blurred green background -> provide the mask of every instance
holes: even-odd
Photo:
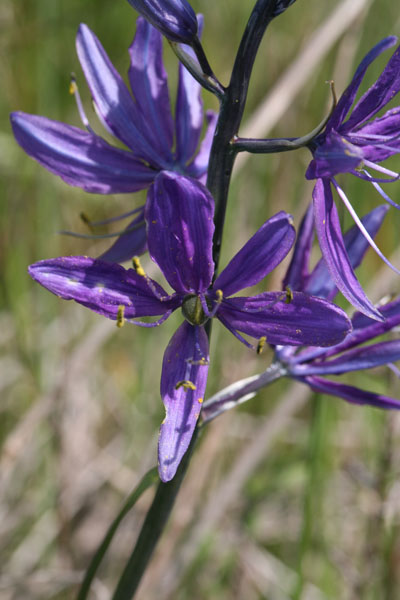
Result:
[[[80,125],[74,99],[68,92],[71,71],[75,73],[90,120],[98,128],[73,43],[80,21],[94,29],[120,73],[126,74],[136,15],[125,0],[1,0],[0,7],[0,224],[0,391],[0,440],[0,596],[1,600],[73,599],[88,561],[127,494],[156,460],[157,431],[164,414],[157,387],[163,350],[181,318],[177,313],[157,331],[126,326],[121,330],[80,306],[61,301],[30,280],[26,267],[35,260],[66,254],[99,254],[106,245],[58,235],[62,228],[87,233],[78,215],[84,210],[93,220],[111,217],[139,205],[144,196],[97,196],[69,187],[26,156],[13,140],[7,116],[11,110],[22,110]],[[201,439],[170,522],[137,597],[164,600],[242,599],[249,600],[398,599],[400,595],[400,420],[397,414],[350,406],[335,398],[312,396],[306,388],[282,380],[256,398],[212,423]],[[258,135],[295,136],[311,131],[329,110],[329,90],[325,82],[333,78],[340,94],[364,53],[382,37],[400,32],[400,14],[397,3],[387,0],[299,1],[270,26],[256,62],[242,134],[255,118]],[[224,241],[222,266],[267,217],[282,209],[292,211],[297,225],[313,188],[303,177],[310,157],[306,150],[291,154],[252,157],[238,165],[231,190]],[[227,84],[234,54],[253,3],[248,0],[192,0],[193,7],[205,15],[204,46],[216,74]],[[235,380],[264,370],[271,355],[254,356],[217,324],[213,327],[209,395]],[[153,494],[148,491],[123,525],[93,585],[92,599],[109,599]],[[400,290],[399,279],[370,252],[358,274],[374,301]],[[377,369],[366,374],[352,374],[352,383],[399,397],[399,384],[387,370]],[[381,201],[372,187],[348,177],[341,181],[361,216]],[[392,208],[378,241],[383,251],[400,266],[398,247],[400,215]],[[165,55],[174,97],[177,63],[168,46]],[[368,71],[367,83],[371,84],[387,60],[387,54]],[[278,289],[286,262],[267,282],[268,289]],[[387,189],[394,200],[400,200],[400,183]],[[214,99],[204,94],[205,106],[216,108]],[[341,211],[344,226],[352,221]],[[399,169],[398,157],[390,165]]]

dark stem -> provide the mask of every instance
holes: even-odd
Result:
[[[198,431],[196,427],[188,450],[182,460],[175,476],[170,482],[166,483],[160,482],[154,498],[141,529],[139,536],[135,544],[134,549],[125,567],[113,596],[111,600],[132,600],[159,539],[165,527],[186,472],[198,435]]]
[[[236,153],[231,143],[238,132],[245,106],[251,74],[258,49],[267,26],[273,18],[276,0],[258,0],[251,14],[241,41],[232,72],[230,83],[221,101],[220,113],[210,157],[207,185],[215,200],[215,230],[213,244],[213,257],[215,265],[215,272],[217,272],[221,248],[229,186]]]

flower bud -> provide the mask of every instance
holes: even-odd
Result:
[[[130,4],[152,24],[156,28],[171,41],[180,42],[190,44],[197,34],[198,27],[196,15],[189,3],[185,0],[128,0]]]

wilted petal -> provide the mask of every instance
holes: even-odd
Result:
[[[345,248],[336,207],[333,201],[332,193],[329,181],[318,179],[314,188],[313,194],[315,225],[322,254],[326,262],[332,278],[338,288],[351,304],[372,319],[383,320],[379,312],[368,299],[356,277]]]
[[[76,40],[77,53],[95,103],[101,116],[113,133],[131,149],[135,156],[149,161],[151,165],[161,168],[166,165],[153,146],[147,130],[147,125],[121,77],[112,64],[100,42],[91,30],[82,23],[79,28]]]
[[[144,121],[148,124],[149,134],[158,154],[168,161],[172,161],[171,149],[173,144],[173,125],[167,80],[167,75],[165,71],[162,59],[162,38],[159,32],[143,18],[138,18],[136,24],[136,32],[134,40],[129,50],[131,61],[129,72],[130,85]]]
[[[333,131],[326,135],[317,146],[313,154],[313,159],[308,167],[306,174],[306,179],[313,179],[327,177],[332,177],[338,173],[351,172],[355,170],[362,162],[364,156],[362,149],[347,140]]]
[[[355,106],[347,122],[344,124],[343,131],[349,131],[372,117],[391,100],[393,99],[400,89],[400,46],[393,54],[382,73],[373,85],[360,99]]]
[[[191,164],[187,166],[186,171],[188,175],[195,178],[199,178],[203,176],[207,173],[210,154],[218,118],[218,114],[210,110],[206,112],[206,117],[208,124],[206,132],[202,142],[201,142],[199,150]]]
[[[160,297],[167,297],[166,292],[155,282],[150,279],[150,286],[146,278],[140,276],[132,269],[126,270],[121,266],[82,256],[64,257],[40,261],[30,266],[28,270],[31,277],[57,296],[67,300],[73,300],[88,307],[92,310],[111,319],[117,319],[119,306],[124,306],[124,317],[129,318],[162,315],[169,310],[177,308],[180,302],[176,297],[162,302]]]
[[[292,371],[294,375],[334,374],[339,375],[347,372],[372,368],[394,362],[400,359],[400,340],[393,340],[352,349],[347,351],[337,358],[327,361],[322,361],[314,363],[297,365],[293,366]]]
[[[326,128],[328,132],[339,127],[344,120],[353,103],[360,85],[364,77],[366,71],[369,66],[382,52],[396,44],[398,38],[391,36],[382,40],[371,49],[364,58],[358,67],[354,76],[350,84],[340,98],[338,103],[331,116]]]
[[[385,409],[400,409],[400,403],[398,400],[385,396],[367,391],[345,384],[322,379],[318,377],[307,377],[303,380],[316,391],[339,397],[353,404],[362,405],[369,405]]]
[[[225,297],[229,296],[242,289],[253,285],[259,282],[279,264],[287,254],[294,243],[295,231],[291,223],[291,216],[282,211],[264,223],[261,227],[234,257],[217,278],[213,285],[214,289],[221,289]]]
[[[185,0],[128,0],[130,4],[164,35],[168,38],[173,41],[190,43],[196,35],[198,27],[196,15],[189,3]]]
[[[306,284],[309,277],[309,263],[313,239],[314,225],[313,206],[310,204],[303,218],[299,228],[291,262],[283,282],[283,287],[289,287],[294,291],[304,291]]]
[[[166,416],[160,428],[159,447],[159,471],[161,479],[165,482],[171,480],[174,476],[181,460],[189,445],[199,416],[207,382],[208,366],[208,340],[203,328],[192,326],[185,321],[177,330],[166,348],[163,361],[161,381],[161,394],[166,410]]]
[[[68,125],[39,116],[19,112],[11,113],[11,123],[16,140],[27,153],[50,171],[58,175],[66,182],[71,185],[77,186],[89,192],[109,194],[118,193],[134,192],[147,187],[153,180],[156,173],[141,162],[135,159],[130,152],[113,147],[99,137],[72,126]]]
[[[147,248],[147,244],[146,225],[144,219],[144,208],[129,224],[126,228],[126,233],[121,234],[110,248],[103,253],[99,258],[108,262],[115,262],[120,263],[131,259],[135,256],[139,256],[145,252]]]
[[[214,268],[212,257],[212,249],[214,201],[207,189],[197,181],[171,172],[160,172],[149,191],[145,214],[148,236],[148,246],[151,257],[160,267],[171,286],[178,292],[203,292],[210,286]]]
[[[330,300],[333,300],[338,290],[331,276],[323,257],[317,264],[311,274],[306,286],[302,289],[307,293]],[[347,253],[351,267],[355,269],[360,265],[370,245],[356,224],[343,236],[345,249]],[[382,205],[375,208],[361,219],[366,229],[371,237],[375,237],[381,226],[388,209],[387,205]]]
[[[217,315],[225,325],[232,329],[249,335],[255,338],[266,336],[268,343],[275,345],[299,345],[328,346],[336,344],[343,340],[351,329],[351,323],[344,312],[338,307],[321,299],[315,298],[295,291],[291,299],[286,298],[286,294],[281,292],[268,292],[252,297],[235,297],[223,301]]]

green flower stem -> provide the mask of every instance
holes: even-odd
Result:
[[[189,448],[182,460],[175,476],[171,481],[167,483],[159,482],[156,493],[150,508],[146,516],[139,535],[131,555],[125,567],[113,596],[111,600],[130,600],[133,598],[159,539],[165,527],[189,464],[191,457],[198,435],[198,431],[196,427]]]

